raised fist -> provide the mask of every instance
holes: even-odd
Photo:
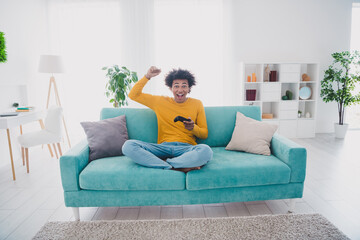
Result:
[[[156,76],[160,74],[161,73],[161,69],[156,68],[158,67],[152,66],[151,66],[147,72],[145,76],[146,78],[151,79],[151,78]]]

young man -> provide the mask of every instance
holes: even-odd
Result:
[[[169,72],[165,79],[165,83],[173,93],[173,97],[159,96],[143,93],[142,91],[147,82],[152,78],[160,74],[161,70],[152,66],[144,77],[134,85],[129,94],[130,99],[138,102],[150,108],[156,113],[158,124],[158,144],[144,142],[137,140],[129,140],[125,142],[122,149],[123,153],[138,164],[148,167],[167,169],[172,169],[187,172],[191,170],[198,169],[212,159],[213,152],[210,147],[204,144],[197,145],[196,138],[206,139],[208,135],[208,132],[204,108],[200,100],[186,97],[192,88],[196,83],[193,75],[189,71],[180,69]],[[185,121],[173,121],[179,115],[188,119]]]

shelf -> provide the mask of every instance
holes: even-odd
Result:
[[[315,119],[311,117],[312,118],[300,117],[302,118],[298,118],[298,120],[315,120]]]
[[[263,119],[262,117],[262,121],[279,121],[279,119],[277,118],[267,119]]]
[[[286,84],[284,83],[289,84],[298,84],[301,82],[295,82],[285,81],[280,82],[282,83]]]
[[[25,83],[18,83],[14,82],[16,83],[0,83],[0,86],[3,87],[27,87],[27,84]]]
[[[316,81],[301,81],[298,83],[303,84],[312,83],[316,83]]]
[[[294,100],[296,99],[292,100],[280,100],[280,102],[296,102],[300,100]]]
[[[309,99],[305,100],[297,100],[300,102],[313,102],[317,101],[312,99]]]
[[[242,88],[240,94],[241,104],[248,105],[253,105],[260,106],[261,114],[273,114],[273,119],[261,119],[264,121],[280,125],[279,126],[278,132],[286,137],[311,137],[315,136],[316,109],[316,104],[318,100],[317,91],[319,83],[319,63],[290,62],[286,63],[274,62],[262,62],[258,63],[241,63],[241,76]],[[305,86],[311,87],[312,95],[309,99],[304,100],[299,98],[299,89]],[[268,65],[270,71],[277,71],[276,81],[263,81],[269,78],[265,70]],[[256,97],[254,101],[246,101],[246,90],[256,90]],[[247,76],[251,76],[254,72],[257,78],[257,82],[247,82]],[[289,100],[282,100],[282,96],[286,95],[287,90],[292,92],[292,98]],[[302,74],[307,74],[311,81],[302,81]],[[298,118],[298,111],[302,111],[303,117]],[[310,114],[310,118],[305,117],[306,113]]]

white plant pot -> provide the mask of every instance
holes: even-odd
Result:
[[[338,138],[344,138],[345,136],[349,125],[347,124],[340,125],[337,123],[334,124],[335,130],[335,137]]]

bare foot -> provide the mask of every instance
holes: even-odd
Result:
[[[173,168],[173,170],[180,171],[186,173],[193,170],[199,170],[202,168],[200,167],[193,167],[191,168]]]

